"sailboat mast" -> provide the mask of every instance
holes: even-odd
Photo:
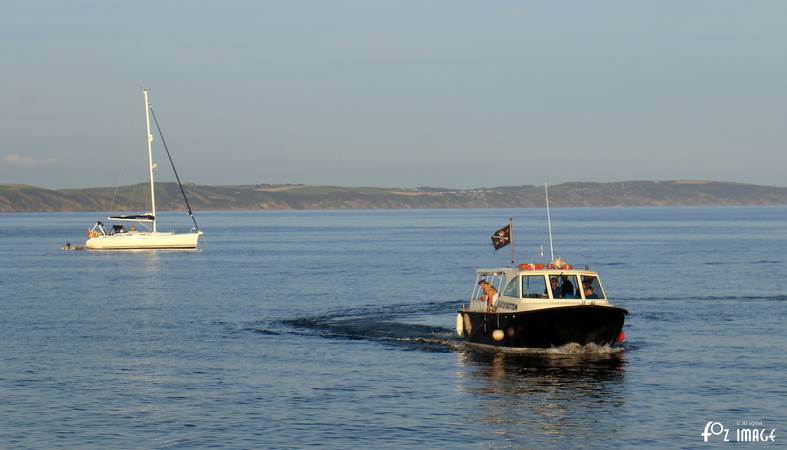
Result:
[[[150,109],[148,93],[148,89],[143,89],[145,105],[146,132],[147,134],[148,160],[149,177],[150,183],[151,206],[153,218],[153,232],[156,232],[156,211],[155,204],[154,181],[153,172],[152,149],[153,136],[152,136],[150,128]]]

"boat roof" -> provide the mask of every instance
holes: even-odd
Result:
[[[598,276],[596,272],[590,269],[564,268],[548,268],[545,264],[543,268],[533,269],[521,269],[517,267],[480,268],[475,271],[479,275],[505,274],[510,277],[521,274],[534,275],[569,275],[573,274],[580,275],[589,275]]]

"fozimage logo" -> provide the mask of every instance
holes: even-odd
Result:
[[[709,438],[718,436],[722,442],[775,442],[775,428],[771,429],[763,428],[763,421],[744,420],[736,422],[737,427],[735,428],[734,433],[730,433],[730,429],[725,427],[721,422],[711,421],[707,422],[701,435],[704,442],[709,442]]]

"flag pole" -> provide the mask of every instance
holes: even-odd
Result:
[[[513,236],[513,223],[512,218],[509,218],[509,236],[511,247],[511,261],[512,267],[515,267],[515,250]]]

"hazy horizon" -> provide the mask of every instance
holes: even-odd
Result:
[[[268,185],[272,187],[288,186],[321,187],[331,187],[353,189],[360,189],[367,188],[397,190],[425,189],[429,188],[456,190],[477,190],[507,188],[530,187],[543,188],[543,184],[528,183],[500,185],[482,185],[458,187],[454,186],[426,185],[415,186],[397,185],[355,185],[292,183],[240,183],[218,184],[196,183],[189,181],[182,181],[186,185],[192,185],[206,187],[257,186]],[[692,185],[715,183],[737,184],[770,188],[787,188],[787,186],[735,182],[720,180],[679,179],[677,180],[627,180],[605,181],[570,180],[554,184],[548,182],[549,189],[566,184],[579,184],[588,183],[605,184],[628,183],[670,183]],[[138,182],[115,185],[93,185],[58,187],[50,187],[34,185],[27,183],[6,183],[0,182],[0,185],[28,185],[33,187],[54,190],[109,189],[140,185],[147,185],[148,181],[138,181]],[[176,180],[156,180],[156,183],[175,183]]]
[[[302,183],[312,185],[461,188],[639,180],[699,179],[787,187],[783,124],[787,118],[787,62],[783,57],[787,35],[783,22],[787,4],[770,0],[753,4],[728,1],[634,3],[622,1],[567,4],[502,1],[484,4],[466,1],[408,2],[368,2],[353,0],[340,3],[241,1],[225,5],[212,2],[111,4],[87,1],[65,3],[50,1],[8,4],[0,21],[0,55],[4,56],[0,153],[0,184],[21,183],[48,188],[75,188],[134,184],[146,180],[141,85],[150,88],[152,101],[183,181],[205,185]],[[157,181],[174,181],[165,154],[157,153]]]

